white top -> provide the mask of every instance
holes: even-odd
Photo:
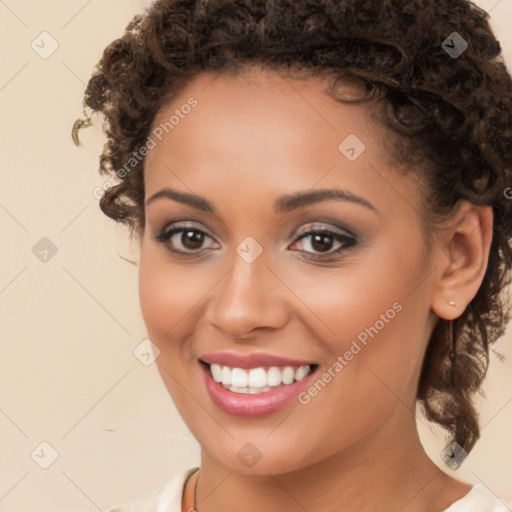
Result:
[[[130,502],[118,505],[106,512],[181,512],[181,503],[184,486],[188,477],[199,468],[195,467],[178,474],[167,483],[140,498]],[[475,484],[471,489],[464,497],[457,501],[441,512],[510,512],[511,509],[500,500],[490,491],[479,484]]]

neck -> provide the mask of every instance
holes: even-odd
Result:
[[[418,437],[414,416],[403,406],[404,412],[399,436],[395,426],[382,425],[378,430],[357,443],[313,465],[302,467],[286,473],[273,474],[270,468],[253,474],[241,473],[220,464],[203,450],[201,454],[201,466],[196,494],[196,507],[199,512],[219,512],[227,510],[238,510],[243,503],[244,512],[276,511],[287,512],[322,510],[322,512],[352,512],[379,511],[426,512],[442,510],[464,495],[471,487],[446,475],[427,456]]]

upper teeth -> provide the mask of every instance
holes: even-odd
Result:
[[[311,369],[310,365],[302,366],[296,369],[290,366],[282,367],[271,367],[267,370],[262,367],[255,368],[248,370],[240,368],[233,368],[216,364],[210,364],[210,370],[214,380],[226,386],[230,386],[236,388],[264,388],[270,386],[277,386],[281,384],[290,384],[294,381],[300,381],[310,373]]]

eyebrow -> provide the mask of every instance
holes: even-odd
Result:
[[[338,189],[321,189],[304,192],[298,192],[282,196],[277,199],[275,203],[275,209],[276,213],[287,213],[315,203],[327,200],[335,200],[356,203],[376,212],[375,206],[365,199],[346,190]],[[182,192],[166,187],[152,195],[146,202],[146,206],[159,199],[166,198],[185,204],[205,212],[217,213],[215,207],[207,200],[203,197],[193,194]]]

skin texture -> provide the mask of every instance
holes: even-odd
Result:
[[[199,103],[147,156],[145,171],[145,199],[166,187],[204,197],[216,207],[216,216],[163,197],[146,206],[146,223],[141,241],[139,284],[141,308],[149,337],[161,352],[156,361],[163,380],[187,426],[202,447],[196,506],[202,512],[229,510],[259,511],[338,510],[441,511],[468,492],[471,487],[444,474],[426,455],[419,441],[414,413],[417,383],[426,346],[437,317],[456,318],[476,293],[485,273],[492,229],[492,210],[464,202],[437,239],[431,259],[426,256],[420,209],[421,188],[416,181],[387,166],[386,139],[371,120],[367,105],[339,105],[322,91],[322,83],[314,79],[290,80],[255,68],[241,76],[203,74],[196,78],[157,115],[154,126],[164,121],[192,95]],[[229,351],[240,353],[263,352],[317,362],[321,376],[365,329],[374,325],[396,301],[403,307],[306,406],[296,401],[276,413],[253,419],[226,415],[212,403],[206,391],[197,358],[208,352]],[[376,210],[352,202],[328,200],[285,214],[275,213],[274,202],[281,195],[323,188],[341,188],[366,199]],[[319,228],[356,235],[356,244],[337,255],[324,256],[310,235],[300,240],[300,234]],[[183,244],[182,232],[162,244],[152,238],[175,222],[185,222],[208,235],[197,250]],[[355,134],[367,147],[355,161],[349,161],[337,147],[350,134]],[[236,247],[250,235],[264,250],[250,265],[237,254]],[[244,466],[236,455],[250,441],[263,455],[252,468]],[[169,248],[199,254],[185,257],[173,254]],[[334,237],[326,253],[341,246]]]

